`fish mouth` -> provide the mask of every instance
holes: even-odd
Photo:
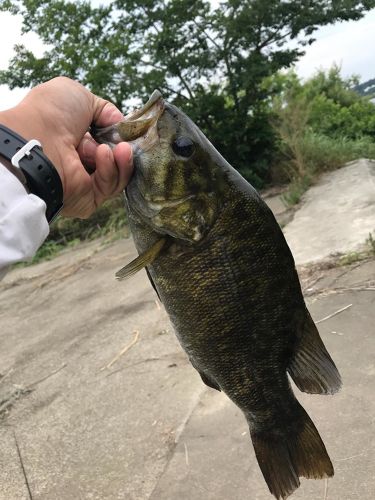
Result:
[[[142,138],[146,139],[146,135],[149,140],[146,142],[155,142],[151,139],[157,139],[157,129],[156,125],[159,118],[164,111],[165,103],[160,91],[156,90],[152,94],[149,99],[142,107],[131,112],[125,116],[123,120],[114,125],[108,127],[100,128],[92,126],[90,130],[92,137],[99,143],[104,143],[108,145],[112,148],[117,144],[121,142],[130,142],[135,152],[140,146],[142,150],[143,143]]]

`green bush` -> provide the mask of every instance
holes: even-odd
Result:
[[[371,141],[368,137],[363,137],[355,140],[344,137],[333,138],[325,135],[312,132],[307,132],[301,140],[301,150],[306,166],[307,172],[313,175],[326,171],[336,169],[348,162],[360,158],[364,158],[375,159],[375,142]]]
[[[329,98],[325,95],[318,95],[312,100],[309,122],[310,127],[315,131],[331,137],[340,137],[344,136],[348,138],[355,139],[363,137],[375,138],[375,107],[373,103],[365,98],[357,96],[356,101],[346,106]]]
[[[338,168],[348,162],[362,157],[375,159],[375,105],[368,99],[351,90],[356,79],[342,79],[339,68],[335,66],[328,73],[320,72],[303,84],[294,73],[277,76],[277,81],[281,88],[279,95],[272,103],[274,113],[273,126],[279,138],[279,167],[285,171],[291,184],[285,199],[291,204],[298,202],[302,194],[313,182],[319,173]]]

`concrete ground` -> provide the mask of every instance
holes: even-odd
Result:
[[[375,161],[363,160],[353,162],[343,168],[324,175],[318,184],[309,189],[303,198],[303,205],[295,214],[294,218],[285,228],[285,235],[292,251],[297,265],[309,262],[316,262],[326,258],[331,254],[340,253],[345,253],[358,250],[368,237],[370,233],[375,231]]]
[[[115,499],[138,500],[266,500],[271,498],[257,465],[245,421],[239,410],[222,394],[205,386],[179,346],[167,318],[143,272],[125,282],[116,282],[113,274],[136,254],[131,240],[120,240],[108,246],[97,242],[75,249],[49,262],[10,272],[0,284],[0,441],[0,500],[7,500],[91,500]],[[319,326],[323,339],[341,371],[344,383],[342,391],[334,396],[311,396],[295,392],[320,431],[335,466],[336,476],[328,482],[328,493],[324,481],[302,480],[302,486],[291,498],[298,500],[373,500],[375,496],[374,456],[375,448],[375,363],[375,259],[366,259],[345,267],[322,264],[299,269],[308,307]]]

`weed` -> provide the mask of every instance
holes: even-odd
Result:
[[[367,257],[367,256],[360,252],[350,252],[340,257],[338,263],[340,266],[344,266],[352,264],[360,261]]]
[[[294,144],[294,149],[298,149],[298,168],[295,160],[293,160],[291,151],[284,145],[286,159],[282,166],[291,181],[288,191],[284,196],[285,202],[291,206],[299,202],[302,195],[315,181],[321,173],[337,169],[349,162],[359,158],[366,158],[375,159],[375,143],[366,138],[355,140],[350,140],[346,138],[332,138],[309,131]]]
[[[338,264],[342,266],[349,265],[364,260],[375,257],[375,239],[370,232],[369,235],[365,242],[365,246],[359,251],[355,252],[350,252],[344,255],[340,256],[339,261],[338,259]]]
[[[282,195],[282,199],[287,205],[292,206],[300,202],[301,198],[304,193],[311,185],[313,181],[312,177],[306,175],[300,178],[296,178],[290,183],[288,188],[286,192]]]
[[[369,249],[370,254],[375,255],[375,238],[373,237],[371,232],[370,231],[369,236],[366,240],[366,243]]]

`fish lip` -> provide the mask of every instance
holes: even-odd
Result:
[[[142,116],[155,104],[159,101],[165,102],[164,101],[162,95],[160,91],[156,89],[153,92],[146,103],[140,108],[136,109],[125,116],[125,119],[131,119],[135,120],[140,118]]]
[[[131,112],[127,115],[119,122],[113,125],[107,127],[99,128],[94,125],[91,125],[90,132],[94,139],[99,143],[106,143],[113,149],[119,142],[127,142],[131,144],[148,134],[150,130],[157,129],[157,122],[159,118],[163,113],[165,108],[165,103],[160,91],[155,90],[147,101],[142,107]],[[156,137],[158,135],[156,130]]]

